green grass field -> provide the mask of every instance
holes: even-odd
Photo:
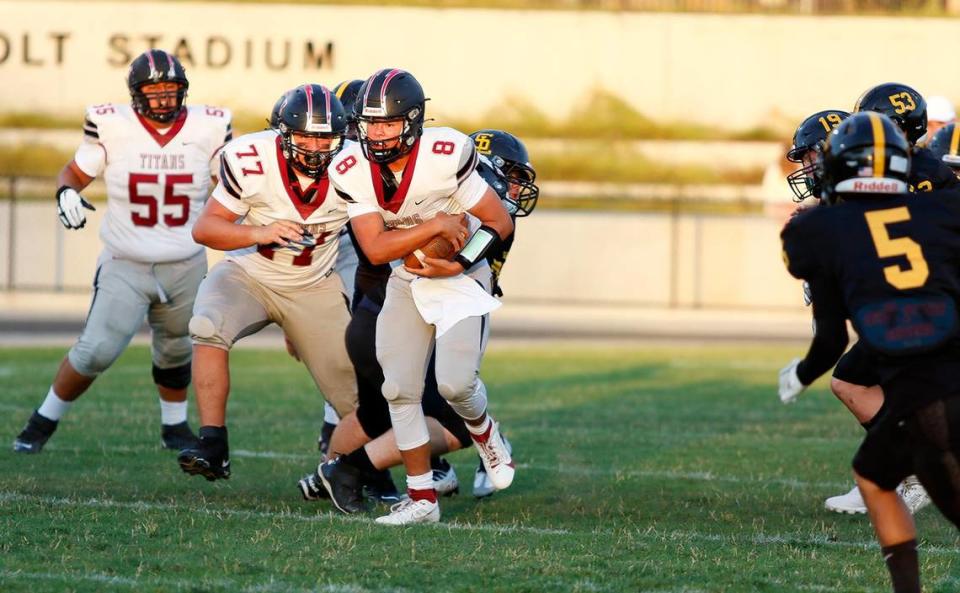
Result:
[[[30,457],[0,452],[0,592],[151,591],[283,593],[309,591],[352,593],[479,591],[585,592],[889,592],[886,572],[867,519],[822,511],[822,499],[850,488],[849,462],[862,430],[820,383],[792,407],[780,405],[773,387],[778,367],[801,348],[722,346],[707,348],[651,347],[640,349],[570,349],[504,348],[489,352],[482,370],[492,395],[492,407],[513,443],[519,472],[512,488],[478,503],[469,494],[475,457],[471,451],[451,455],[466,495],[444,500],[441,525],[393,529],[375,526],[370,519],[337,515],[328,503],[303,503],[294,483],[314,466],[321,407],[305,371],[280,352],[236,351],[230,417],[233,478],[214,484],[179,472],[173,453],[159,449],[159,417],[145,348],[131,348],[71,411],[42,455]],[[42,397],[62,355],[63,349],[0,349],[0,406],[5,448]],[[960,591],[957,533],[930,507],[918,516],[925,590],[932,593]]]

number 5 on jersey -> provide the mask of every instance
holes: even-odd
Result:
[[[884,267],[884,273],[886,281],[897,289],[904,290],[921,287],[926,283],[929,275],[929,269],[920,245],[908,237],[891,238],[888,231],[887,225],[908,221],[912,218],[906,206],[895,208],[866,212],[865,217],[879,258],[883,259],[898,256],[905,256],[910,266],[907,270],[898,265],[892,265]]]

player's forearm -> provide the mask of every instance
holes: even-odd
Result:
[[[808,352],[797,368],[797,376],[802,384],[808,385],[832,368],[843,354],[849,341],[845,319],[841,317],[816,318],[817,331]]]
[[[57,187],[67,186],[79,191],[85,189],[94,179],[88,176],[81,171],[72,159],[71,161],[64,166],[59,173],[57,179]]]
[[[439,233],[433,220],[406,229],[384,230],[365,244],[361,243],[365,254],[372,264],[384,264],[403,257],[422,246]]]
[[[244,248],[256,244],[255,233],[255,228],[249,225],[237,224],[216,216],[201,215],[193,228],[192,233],[194,241],[209,248],[225,251]]]

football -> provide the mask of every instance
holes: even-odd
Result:
[[[440,235],[437,235],[424,245],[415,251],[405,256],[403,262],[406,267],[413,269],[419,269],[423,267],[420,257],[428,257],[444,259],[450,261],[456,254],[452,243]]]

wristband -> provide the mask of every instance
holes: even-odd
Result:
[[[502,243],[502,240],[496,230],[488,226],[483,225],[475,232],[455,257],[454,260],[462,265],[464,270],[468,270],[478,262],[482,260],[489,251]]]

